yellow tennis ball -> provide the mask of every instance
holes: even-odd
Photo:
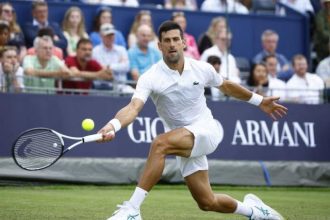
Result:
[[[92,119],[86,118],[88,119],[84,119],[82,122],[82,128],[87,131],[90,131],[94,129],[94,121]]]

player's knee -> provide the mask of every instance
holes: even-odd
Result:
[[[215,206],[215,202],[216,203],[214,198],[204,198],[198,201],[197,202],[200,209],[204,211],[213,211]]]
[[[163,138],[159,136],[157,137],[153,140],[153,141],[151,145],[151,149],[154,154],[166,155],[167,149],[167,144],[164,138]]]

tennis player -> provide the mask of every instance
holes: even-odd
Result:
[[[255,105],[275,119],[284,116],[288,109],[277,103],[278,97],[263,97],[251,92],[237,84],[222,78],[210,64],[184,57],[185,43],[182,30],[179,25],[171,21],[167,21],[161,24],[158,34],[159,40],[158,46],[163,55],[163,59],[154,65],[139,78],[135,92],[129,104],[118,112],[113,119],[98,132],[103,134],[102,142],[111,141],[116,135],[106,134],[112,130],[116,132],[132,123],[150,96],[156,107],[159,116],[163,119],[165,126],[165,133],[159,135],[153,140],[145,167],[137,186],[129,201],[124,201],[108,220],[141,220],[140,207],[149,192],[162,176],[166,155],[175,155],[186,184],[201,210],[225,213],[233,213],[245,216],[251,219],[265,219],[280,220],[284,218],[273,209],[262,202],[259,198],[252,194],[245,195],[243,203],[227,195],[213,193],[209,181],[207,155],[213,152],[217,147],[223,134],[219,124],[213,117],[211,111],[207,106],[204,91],[205,86],[217,87],[224,93],[228,95]]]

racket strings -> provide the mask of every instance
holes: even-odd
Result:
[[[21,136],[16,142],[14,149],[14,155],[18,164],[27,169],[34,170],[40,169],[48,166],[55,162],[61,155],[63,149],[62,145],[61,140],[57,135],[49,130],[33,130],[26,133]]]

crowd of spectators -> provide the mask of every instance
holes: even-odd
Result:
[[[32,21],[18,25],[14,7],[10,2],[0,3],[0,92],[41,92],[58,93],[62,94],[71,89],[86,90],[81,94],[88,94],[89,89],[114,91],[120,93],[129,94],[134,92],[135,83],[142,74],[155,63],[161,59],[161,54],[157,45],[158,40],[153,23],[152,13],[148,10],[141,10],[137,13],[127,36],[122,33],[119,27],[115,27],[112,22],[112,9],[108,5],[134,7],[139,7],[139,2],[135,0],[124,1],[90,0],[80,0],[86,4],[103,4],[98,9],[93,21],[93,29],[89,34],[85,26],[85,17],[83,11],[77,6],[68,7],[64,15],[61,25],[48,19],[48,6],[47,1],[32,1]],[[244,85],[256,92],[263,95],[278,95],[284,101],[315,104],[321,103],[323,92],[329,91],[330,85],[330,17],[330,0],[320,0],[322,8],[314,8],[310,0],[269,0],[273,2],[278,2],[308,16],[313,23],[312,46],[315,52],[315,66],[309,66],[310,62],[301,54],[294,55],[292,61],[276,49],[281,37],[272,29],[265,30],[260,37],[261,51],[250,60],[251,66],[248,76],[244,77],[235,57],[229,50],[233,34],[225,17],[215,16],[202,34],[196,38],[188,32],[190,24],[185,15],[185,11],[201,10],[207,12],[222,12],[248,14],[253,8],[253,0],[204,0],[199,8],[195,0],[165,0],[162,7],[166,9],[176,9],[169,18],[178,23],[184,32],[184,36],[186,43],[185,56],[209,62],[223,77]],[[207,89],[206,94],[217,100],[222,98],[221,94],[214,90]],[[284,12],[279,8],[274,8],[274,13],[282,16]]]

